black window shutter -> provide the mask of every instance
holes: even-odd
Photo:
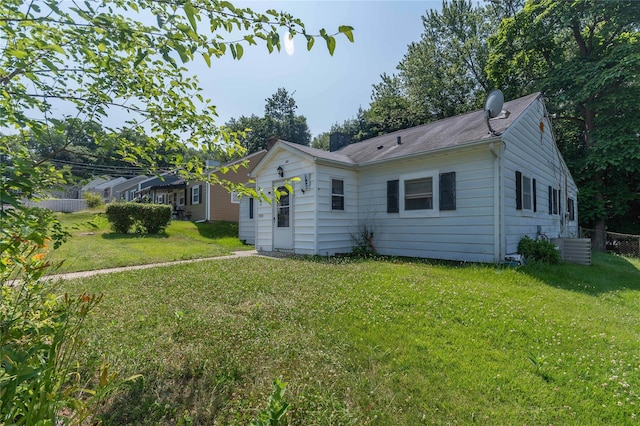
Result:
[[[440,196],[439,201],[439,206],[440,210],[456,210],[456,183],[455,172],[449,172],[447,173],[441,173],[439,177],[439,192]]]
[[[184,191],[186,191],[187,199],[187,205],[192,205],[191,200],[192,202],[192,193],[193,189],[192,188],[188,188]]]
[[[515,172],[516,186],[516,209],[518,210],[522,210],[522,173],[518,171]]]
[[[549,214],[553,214],[553,189],[550,185],[548,188],[548,195],[549,203],[548,212]]]
[[[563,214],[562,205],[562,201],[561,203],[562,197],[562,193],[560,188],[558,191],[558,214],[562,215]]]
[[[532,182],[533,201],[533,211],[536,212],[537,210],[537,200],[536,183],[536,179],[533,179]]]
[[[199,193],[198,204],[202,204],[203,198],[203,186],[201,183],[199,186]]]
[[[399,180],[391,180],[387,182],[387,213],[399,213]]]
[[[249,199],[249,218],[252,219],[254,218],[254,198],[252,197],[250,198]]]

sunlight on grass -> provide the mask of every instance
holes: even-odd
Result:
[[[233,251],[250,249],[253,247],[244,245],[237,237],[237,224],[223,222],[210,224],[176,221],[171,222],[165,234],[156,235],[116,234],[111,231],[104,212],[98,210],[68,214],[62,214],[58,216],[65,229],[73,236],[58,249],[53,251],[50,259],[55,264],[63,262],[53,273],[58,273],[80,271],[179,260],[221,256]]]
[[[64,283],[65,291],[105,292],[105,299],[91,325],[86,356],[104,353],[112,364],[126,375],[140,372],[145,377],[108,400],[100,417],[107,424],[175,424],[186,416],[199,424],[247,424],[263,406],[275,377],[288,383],[289,424],[469,424],[617,424],[633,422],[640,408],[640,264],[623,258],[596,255],[592,267],[563,264],[556,266],[532,265],[517,270],[485,266],[455,267],[399,260],[379,261],[320,260],[251,258],[213,261],[104,276]]]

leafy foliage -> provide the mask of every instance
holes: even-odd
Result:
[[[93,192],[85,192],[82,194],[83,200],[84,198],[87,202],[87,207],[91,209],[97,208],[103,205],[104,205],[104,200],[103,202],[102,196]]]
[[[99,366],[96,386],[89,393],[83,378],[90,365],[78,365],[75,358],[77,352],[83,343],[77,336],[87,317],[101,300],[101,296],[83,294],[76,298],[66,295],[57,297],[39,284],[30,282],[25,285],[3,286],[0,296],[0,316],[2,323],[0,330],[0,343],[2,358],[0,369],[0,381],[2,388],[0,395],[0,423],[23,425],[41,424],[45,421],[55,424],[61,421],[80,424],[102,398],[122,383],[115,373],[109,371],[109,365],[105,363]]]
[[[106,215],[114,232],[119,233],[126,234],[133,228],[137,233],[144,234],[157,234],[164,231],[168,225],[171,219],[171,206],[167,205],[160,205],[129,202],[131,203],[113,203],[108,205],[106,209]]]
[[[507,97],[533,91],[543,91],[549,100],[550,108],[558,117],[555,128],[559,133],[558,143],[580,188],[580,220],[586,226],[596,228],[594,244],[595,249],[604,250],[604,231],[608,225],[629,227],[628,220],[632,220],[636,229],[640,226],[637,215],[630,215],[631,210],[639,201],[640,145],[638,141],[640,110],[637,100],[640,96],[640,78],[637,71],[640,67],[640,3],[635,1],[599,2],[583,0],[573,2],[529,0],[523,9],[510,18],[503,20],[497,33],[490,39],[491,53],[487,69],[492,80],[505,89]]]
[[[424,30],[419,40],[410,44],[405,55],[397,66],[398,73],[393,75],[382,74],[380,82],[373,85],[369,109],[359,111],[356,118],[346,120],[331,130],[351,135],[353,142],[470,111],[481,107],[486,95],[493,87],[485,68],[489,57],[488,39],[503,18],[509,17],[522,7],[523,0],[494,0],[478,5],[469,0],[444,0],[440,11],[430,10],[422,18]]]
[[[251,426],[275,426],[287,424],[286,416],[289,405],[284,399],[284,395],[286,387],[286,384],[279,379],[275,379],[273,383],[274,388],[272,393],[269,397],[267,403],[267,408],[261,412],[257,419],[251,422]]]
[[[376,249],[373,241],[374,239],[374,231],[372,227],[365,225],[360,228],[359,233],[352,235],[352,240],[354,241],[355,245],[352,250],[352,254],[356,256],[369,257],[376,254]]]
[[[519,242],[517,247],[518,253],[522,254],[527,260],[537,261],[552,264],[557,264],[561,260],[558,248],[552,242],[542,239],[532,239],[525,235]]]
[[[226,123],[227,128],[238,133],[241,144],[249,154],[267,148],[267,141],[274,137],[291,142],[309,146],[311,137],[306,118],[302,115],[295,115],[297,106],[292,94],[283,88],[279,88],[271,97],[265,100],[265,113],[262,118],[252,114],[250,117],[242,116],[237,119],[233,118]]]

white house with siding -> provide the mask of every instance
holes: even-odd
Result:
[[[240,210],[252,215],[256,249],[264,251],[279,251],[313,255],[331,255],[351,252],[363,229],[372,233],[372,243],[379,254],[480,262],[501,262],[507,254],[517,252],[517,245],[522,236],[576,237],[578,232],[577,203],[577,188],[555,143],[548,114],[541,95],[537,93],[503,104],[503,114],[489,121],[493,132],[489,130],[482,110],[399,131],[346,146],[332,153],[279,140],[251,172],[257,188],[274,200],[271,204],[254,200],[252,212],[247,211],[248,203]],[[274,193],[279,189],[282,194],[278,200]]]

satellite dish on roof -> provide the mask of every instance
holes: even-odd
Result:
[[[489,120],[496,117],[501,113],[504,102],[504,98],[503,93],[499,90],[493,90],[488,96],[486,100],[484,109],[486,122],[488,128],[491,134],[495,136],[500,136],[501,133],[494,131],[491,127]]]

